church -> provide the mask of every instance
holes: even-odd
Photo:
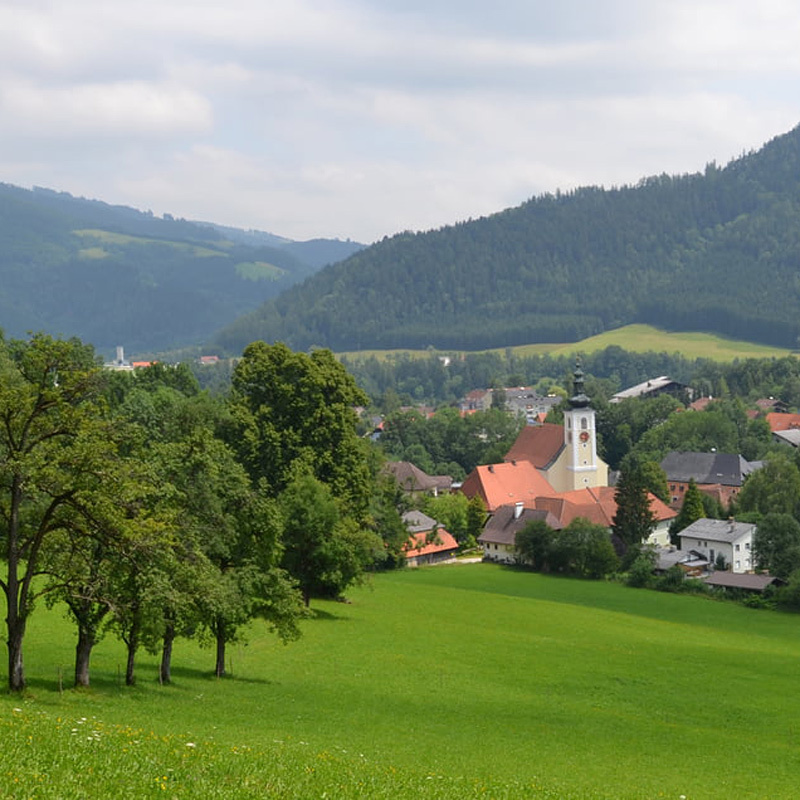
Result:
[[[584,375],[579,365],[575,366],[573,396],[568,400],[569,407],[564,413],[564,426],[548,423],[524,428],[505,457],[504,462],[529,461],[544,476],[554,491],[558,493],[583,489],[608,486],[608,465],[598,456],[597,449],[595,412],[584,390]]]
[[[578,516],[610,528],[616,511],[615,489],[608,486],[608,465],[598,456],[595,412],[584,390],[584,375],[578,363],[574,372],[573,395],[569,398],[563,425],[547,423],[524,427],[502,463],[477,467],[464,481],[461,491],[470,498],[479,494],[491,516],[478,540],[483,547],[485,558],[511,563],[516,560],[515,533],[531,519],[532,514],[545,515],[550,526],[559,530]],[[668,542],[668,526],[677,513],[651,494],[651,507],[656,517],[657,527],[648,541],[665,546]]]

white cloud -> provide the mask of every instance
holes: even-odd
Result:
[[[654,173],[694,171],[713,159],[724,162],[797,124],[796,89],[800,71],[800,8],[791,0],[652,0],[564,0],[558,6],[514,0],[486,4],[475,0],[269,0],[212,1],[34,0],[0,2],[0,180],[38,184],[180,215],[261,228],[300,239],[329,234],[369,240],[407,228],[428,228],[495,211],[538,193],[593,183],[620,184]]]

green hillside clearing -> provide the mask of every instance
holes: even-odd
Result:
[[[223,243],[219,248],[215,249],[200,246],[185,242],[170,241],[124,234],[102,230],[90,229],[72,231],[74,234],[80,237],[94,240],[111,245],[129,245],[134,244],[167,246],[179,251],[184,252],[198,258],[207,257],[218,257],[227,255],[224,251],[226,247]],[[86,253],[85,249],[82,253]]]
[[[175,651],[174,686],[157,685],[155,657],[141,654],[137,686],[129,690],[118,685],[118,671],[125,662],[122,646],[110,640],[99,646],[93,660],[93,689],[57,692],[58,669],[69,675],[75,638],[61,615],[41,608],[32,620],[26,654],[31,689],[24,698],[4,697],[1,702],[0,797],[137,797],[428,798],[770,798],[794,796],[800,772],[800,699],[796,690],[800,646],[797,617],[694,598],[629,589],[620,585],[559,579],[479,563],[376,575],[371,585],[352,592],[349,604],[314,602],[316,618],[306,623],[303,640],[284,648],[257,626],[248,645],[231,648],[231,680],[209,678],[214,653],[181,641]]]
[[[658,352],[679,353],[688,359],[703,358],[724,362],[747,358],[780,358],[791,354],[791,350],[724,338],[710,333],[694,332],[669,332],[647,325],[636,324],[625,326],[572,343],[528,344],[509,348],[499,348],[483,352],[506,352],[507,349],[522,357],[538,354],[547,354],[555,356],[597,352],[611,346],[618,346],[630,352]],[[373,357],[383,360],[401,357],[422,358],[429,356],[432,350],[365,350],[341,353],[352,360],[362,360]],[[461,354],[451,351],[441,351],[450,354]]]

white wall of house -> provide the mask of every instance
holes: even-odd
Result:
[[[648,537],[645,543],[662,548],[666,548],[670,546],[670,542],[669,529],[671,520],[659,521],[654,529]]]
[[[516,550],[514,546],[510,545],[488,543],[484,543],[483,548],[483,557],[487,560],[497,561],[503,563],[516,563]]]
[[[731,542],[720,541],[692,536],[680,536],[681,550],[695,550],[703,553],[712,563],[722,554],[730,570],[735,573],[744,573],[752,571],[755,567],[752,549],[752,529]]]

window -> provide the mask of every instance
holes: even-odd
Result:
[[[738,552],[740,551],[740,544],[737,543],[735,546],[735,551]]]
[[[749,551],[750,549],[750,542],[746,542],[745,545],[745,549]]]
[[[675,492],[676,488],[674,484],[673,484],[671,485],[670,486],[670,490],[671,492]]]
[[[583,417],[582,419],[581,417],[581,428],[585,431],[588,427],[588,422],[587,418]]]
[[[735,567],[738,571],[741,567],[740,561],[738,559],[735,563]]]

